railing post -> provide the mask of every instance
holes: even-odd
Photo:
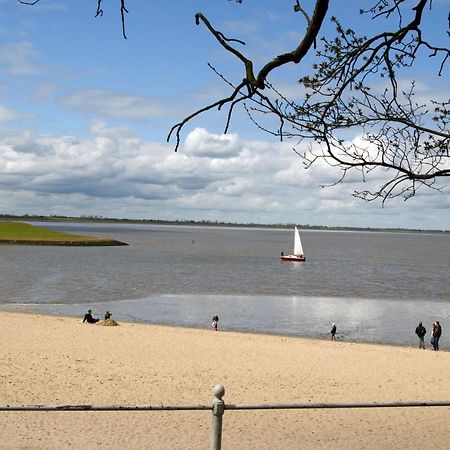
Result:
[[[212,431],[211,450],[221,450],[222,430],[222,419],[224,412],[225,408],[225,404],[222,398],[225,393],[225,389],[223,385],[217,384],[213,390],[215,398],[212,405],[212,412],[213,416],[212,427]]]

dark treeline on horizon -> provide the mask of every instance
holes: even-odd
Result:
[[[0,220],[44,221],[53,222],[89,222],[112,223],[146,224],[169,225],[181,225],[231,227],[266,228],[290,229],[296,226],[301,229],[306,230],[369,231],[396,231],[446,233],[450,233],[450,230],[431,230],[425,229],[393,228],[360,227],[340,226],[312,225],[308,224],[281,223],[273,224],[247,223],[242,223],[207,220],[177,220],[143,219],[111,218],[101,216],[91,215],[82,215],[78,217],[73,216],[51,215],[38,215],[28,214],[20,215],[0,214]]]

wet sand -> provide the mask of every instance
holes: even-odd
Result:
[[[212,404],[214,384],[221,383],[226,387],[225,401],[229,403],[263,403],[437,401],[450,400],[450,352],[435,352],[413,348],[312,340],[286,337],[225,332],[204,330],[122,323],[116,328],[81,323],[81,319],[0,312],[0,404],[84,404],[109,405],[178,404]],[[223,422],[223,449],[303,449],[448,448],[450,440],[450,407],[390,409],[225,411]],[[0,412],[0,448],[60,448],[199,449],[210,448],[211,411],[188,411],[172,412],[142,411],[136,412]]]

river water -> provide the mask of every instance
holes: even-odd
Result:
[[[442,347],[450,344],[450,234],[320,231],[300,231],[307,260],[305,263],[280,263],[279,252],[291,253],[293,245],[293,230],[120,224],[45,223],[40,225],[67,232],[111,238],[127,242],[129,247],[72,247],[0,246],[1,295],[0,304],[1,309],[83,317],[86,309],[90,308],[101,317],[107,309],[111,310],[115,320],[208,328],[213,314],[220,316],[219,329],[258,332],[321,338],[327,338],[332,321],[337,323],[339,339],[405,345],[416,345],[414,329],[420,319],[429,330],[434,320],[439,320],[443,326]]]

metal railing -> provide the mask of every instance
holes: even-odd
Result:
[[[385,408],[438,407],[450,407],[450,401],[430,402],[397,402],[365,403],[309,403],[275,404],[225,404],[223,397],[225,393],[225,389],[222,385],[218,384],[214,387],[214,399],[212,405],[165,405],[161,404],[157,405],[138,405],[134,406],[120,405],[0,405],[0,411],[117,411],[179,411],[208,410],[212,411],[211,450],[220,450],[222,442],[222,423],[225,410],[263,410],[286,409],[352,409]]]

